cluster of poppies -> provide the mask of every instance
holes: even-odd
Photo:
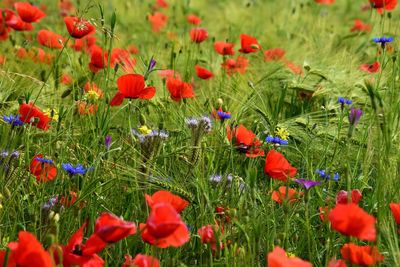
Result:
[[[66,245],[52,244],[46,251],[43,247],[32,233],[25,231],[18,232],[18,241],[8,243],[9,253],[4,250],[0,250],[0,263],[4,266],[19,266],[23,267],[34,266],[51,267],[60,264],[63,266],[104,266],[104,260],[96,254],[100,252],[108,245],[119,241],[127,237],[136,233],[136,227],[135,223],[123,220],[111,213],[103,212],[97,219],[94,227],[94,231],[83,244],[84,232],[89,222],[86,222],[72,235]],[[159,266],[159,261],[153,257],[139,254],[133,259],[127,254],[125,263],[121,266],[151,266],[155,267]]]
[[[84,221],[66,244],[54,244],[45,248],[32,233],[25,231],[18,232],[18,241],[8,243],[7,250],[0,250],[0,264],[4,266],[55,266],[59,264],[66,266],[102,266],[106,263],[99,255],[106,247],[136,234],[147,244],[161,249],[183,247],[191,238],[191,227],[185,223],[183,213],[190,203],[185,199],[168,191],[157,191],[152,195],[144,194],[149,212],[147,220],[137,226],[135,222],[126,221],[109,212],[101,213],[95,223],[93,232],[86,240],[84,236],[90,222]],[[164,83],[172,104],[185,102],[196,97],[197,81],[189,75],[181,76],[178,71],[170,69],[156,69],[156,60],[151,58],[144,73],[135,73],[136,59],[132,57],[140,51],[133,45],[108,49],[98,44],[96,37],[96,27],[92,20],[68,15],[74,12],[72,1],[62,0],[58,6],[68,34],[60,34],[44,28],[37,31],[36,40],[39,45],[50,51],[54,50],[61,54],[66,48],[88,59],[87,71],[92,77],[114,67],[117,91],[109,101],[101,88],[92,79],[78,85],[82,87],[81,98],[75,101],[77,112],[82,115],[94,114],[100,109],[99,101],[105,101],[108,107],[116,109],[128,101],[151,101],[158,91],[149,77],[154,71]],[[194,132],[202,128],[204,135],[212,132],[212,119],[224,126],[221,131],[226,131],[226,137],[237,156],[263,160],[263,173],[278,182],[278,186],[269,193],[274,205],[290,207],[308,194],[310,189],[324,182],[298,178],[298,170],[286,159],[283,145],[289,145],[288,135],[280,128],[277,134],[267,136],[264,142],[251,130],[241,123],[228,125],[223,124],[235,115],[225,109],[222,99],[218,99],[216,106],[201,118],[190,118],[185,122]],[[320,207],[320,219],[334,231],[353,239],[340,246],[341,259],[332,258],[328,267],[345,267],[347,263],[368,266],[384,261],[384,256],[380,253],[376,244],[377,237],[376,218],[361,207],[363,195],[359,189],[348,191],[340,190],[331,204]],[[283,48],[273,47],[265,50],[256,37],[243,33],[236,40],[241,46],[237,49],[233,40],[215,41],[210,46],[220,59],[221,75],[229,77],[246,73],[252,59],[251,54],[260,54],[266,65],[274,62],[283,66],[297,77],[303,76],[303,68],[290,60]],[[0,41],[9,40],[11,31],[32,31],[38,22],[46,19],[46,8],[33,5],[27,2],[16,2],[9,8],[0,10]],[[219,206],[215,208],[216,220],[197,229],[193,235],[214,253],[225,248],[231,242],[226,239],[228,228],[232,229],[235,219],[230,208]],[[92,167],[64,162],[57,169],[57,163],[39,152],[30,160],[29,171],[36,179],[37,183],[50,183],[63,171],[71,178],[91,172]],[[46,131],[59,119],[54,110],[41,110],[33,99],[19,105],[18,115],[3,116],[3,120],[13,127],[34,127]],[[271,249],[266,258],[268,266],[275,267],[290,266],[309,267],[313,264],[290,254],[277,245]],[[202,27],[202,18],[195,14],[187,14],[186,19],[192,28],[186,33],[192,49],[206,46],[210,39],[207,29]],[[169,7],[166,0],[156,0],[152,7],[152,13],[146,17],[153,32],[158,33],[167,28],[169,19],[165,12]],[[83,208],[86,204],[79,201],[79,192],[71,191],[66,195],[56,195],[43,205],[42,209],[49,210],[56,205],[67,207],[78,205]],[[138,139],[144,154],[146,141],[156,137],[166,140],[169,135],[163,130],[150,130],[143,123],[138,130],[131,129],[132,136]],[[56,64],[54,55],[38,47],[35,53],[20,46],[17,50],[17,58],[30,58],[36,61]],[[352,105],[352,100],[340,97],[338,101],[341,111],[348,111],[349,127],[353,130],[363,114],[362,109],[347,106]],[[152,256],[139,254],[134,257],[127,255],[121,261],[122,266],[159,266],[159,260]],[[368,6],[380,12],[395,10],[398,0],[369,0]],[[200,80],[210,80],[218,75],[196,60],[193,71]],[[394,53],[390,45],[394,38],[382,36],[373,40],[378,45],[378,56],[383,52]],[[356,18],[350,31],[358,34],[372,31],[372,26]],[[361,64],[360,70],[370,73],[378,73],[382,67],[378,60],[370,64]],[[396,225],[400,225],[400,203],[391,202],[388,206],[395,220]],[[331,174],[326,170],[318,170],[317,174],[327,182],[339,180],[339,173]],[[71,86],[78,82],[66,72],[59,76],[62,85]],[[315,0],[316,4],[327,5],[334,4],[336,0]],[[109,151],[112,141],[111,136],[106,136],[105,147]],[[216,174],[210,181],[219,183],[222,178]],[[173,42],[177,35],[168,31],[168,36]],[[298,192],[291,185],[296,183],[302,187]],[[120,67],[124,74],[116,76]],[[228,176],[227,181],[232,182],[232,176]],[[0,63],[5,64],[4,55]],[[240,193],[244,190],[242,185]]]

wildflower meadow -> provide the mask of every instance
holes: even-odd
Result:
[[[400,267],[400,19],[398,0],[34,0],[28,1],[2,0],[0,6],[0,267],[73,267],[129,266],[150,267],[167,266],[312,267],[377,266]]]

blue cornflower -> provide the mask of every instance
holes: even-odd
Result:
[[[280,138],[279,137],[275,137],[270,135],[268,135],[265,140],[268,143],[272,143],[280,145],[288,145],[288,141]]]
[[[281,139],[280,144],[281,145],[288,145],[288,141],[286,140]]]
[[[36,161],[37,160],[42,163],[53,164],[54,163],[53,160],[43,158],[39,157],[36,157]]]
[[[315,172],[319,174],[321,178],[329,179],[330,177],[330,175],[326,174],[326,171],[324,170],[319,170],[319,169]]]
[[[21,126],[25,123],[24,122],[20,120],[20,115],[8,115],[10,116],[4,115],[3,118],[4,121],[12,125],[13,126]]]
[[[338,100],[339,103],[343,105],[342,106],[345,104],[350,105],[352,104],[352,100],[341,97],[339,97]]]
[[[274,141],[274,137],[270,135],[268,135],[265,140],[266,142],[271,143]]]
[[[382,43],[380,44],[385,43],[392,42],[394,39],[394,37],[388,37],[382,36],[384,37],[377,37],[373,38],[373,41],[376,43]]]
[[[327,174],[326,170],[318,170],[315,172],[321,176],[319,177],[326,179],[326,180],[330,180],[331,179],[331,175]],[[339,173],[335,173],[333,177],[333,180],[337,182],[338,181],[340,177]]]
[[[333,177],[334,181],[338,182],[336,181],[338,181],[340,177],[339,173],[335,173],[334,175],[334,179]]]
[[[89,169],[84,167],[80,164],[78,164],[74,167],[71,163],[63,163],[62,166],[63,169],[68,172],[69,175],[71,176],[75,175],[80,174],[84,175],[85,174],[89,171]]]
[[[223,122],[225,119],[229,119],[231,118],[231,114],[229,112],[219,111],[218,110],[217,114],[220,120],[221,119]]]
[[[389,43],[393,41],[394,39],[394,37],[386,37],[382,36],[384,37],[379,37],[373,38],[373,41],[376,43],[380,43],[383,50],[385,47],[387,42],[388,43]]]

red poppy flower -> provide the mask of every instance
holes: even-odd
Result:
[[[65,207],[69,207],[73,205],[76,201],[78,198],[77,192],[71,191],[70,190],[69,195],[65,195],[60,198],[59,203],[61,205]],[[83,206],[85,205],[81,205],[79,206]]]
[[[29,232],[24,231],[20,231],[18,235],[19,240],[16,242],[12,242],[7,245],[11,251],[9,257],[7,266],[12,266],[29,267],[33,266],[50,267],[55,266],[49,254],[35,237],[34,235]],[[3,266],[4,257],[2,261],[1,257],[0,255],[0,262]]]
[[[5,261],[7,252],[6,250],[0,250],[0,266],[4,266],[5,265]],[[7,267],[15,267],[16,265],[16,264],[12,258],[10,257],[9,256],[8,262],[6,266]]]
[[[40,129],[47,130],[49,127],[49,123],[51,119],[48,116],[35,106],[34,107],[33,103],[27,104],[23,103],[20,107],[19,110],[20,116],[21,114],[20,120],[26,123],[30,123]]]
[[[272,195],[272,199],[276,202],[280,204],[284,203],[286,201],[291,204],[294,203],[299,200],[299,196],[300,198],[303,194],[302,192],[298,193],[296,190],[289,188],[286,187],[286,186],[283,186],[279,187],[278,191],[273,191]]]
[[[96,45],[92,45],[94,46],[91,46],[89,51],[91,60],[89,64],[89,69],[94,73],[95,73],[102,69],[106,68],[108,63],[108,53],[105,51],[100,47]]]
[[[16,51],[16,55],[17,57],[22,59],[27,57],[28,55],[28,53],[25,48],[21,47],[22,48],[18,48]]]
[[[289,177],[293,178],[296,174],[298,170],[294,167],[290,165],[290,164],[283,155],[275,150],[271,149],[268,153],[266,159],[264,168],[264,172],[268,174],[271,178],[280,180],[286,182]]]
[[[301,66],[299,66],[292,62],[287,60],[284,60],[284,62],[287,68],[291,70],[294,74],[301,75],[303,74],[303,71]]]
[[[62,36],[50,31],[43,29],[37,33],[37,39],[40,44],[44,46],[49,48],[62,49],[63,47],[64,39]]]
[[[168,8],[168,3],[164,0],[156,0],[156,7],[159,8]]]
[[[202,243],[206,243],[206,244],[210,243],[214,243],[216,242],[216,238],[214,232],[214,228],[218,228],[218,226],[213,225],[209,224],[202,227],[197,231],[197,234],[200,236],[201,240]]]
[[[379,71],[380,67],[380,63],[377,61],[371,64],[361,64],[360,66],[360,70],[371,73],[375,73]]]
[[[136,233],[136,227],[135,223],[123,220],[111,213],[104,212],[97,218],[94,230],[94,234],[100,237],[101,240],[108,243],[114,243],[128,236]]]
[[[302,267],[310,267],[314,266],[312,264],[297,257],[288,257],[284,249],[283,249],[278,246],[276,246],[272,252],[268,253],[267,259],[267,263],[268,267],[287,267],[291,266]]]
[[[320,213],[319,215],[322,222],[325,222],[327,218],[327,216],[329,213],[331,209],[329,206],[325,206],[323,207],[319,207],[319,211]]]
[[[155,87],[146,87],[144,77],[138,74],[127,74],[118,78],[117,82],[118,90],[117,94],[113,98],[110,103],[111,106],[118,106],[122,104],[124,98],[135,99],[150,99],[154,96],[156,91]]]
[[[200,237],[201,238],[201,242],[205,244],[210,244],[211,248],[214,250],[218,249],[217,248],[217,241],[216,232],[219,231],[219,227],[216,225],[212,225],[208,224],[210,225],[203,226],[199,229],[198,229],[197,233]]]
[[[120,64],[119,65],[124,71],[128,73],[132,73],[134,68],[136,64],[136,60],[131,58],[128,50],[120,48],[113,48],[111,53],[110,64],[111,67],[115,67],[116,64]]]
[[[247,129],[241,124],[237,127],[237,128],[233,130],[233,138],[232,135],[231,130],[229,126],[227,126],[227,137],[230,142],[234,137],[234,141],[239,152],[247,153],[246,154],[246,156],[252,158],[260,156],[264,156],[264,150],[260,149],[261,143],[257,137],[252,131]]]
[[[6,57],[2,55],[0,55],[0,65],[4,65],[6,62]]]
[[[133,45],[129,45],[128,47],[128,51],[132,54],[139,54],[139,50],[138,47],[132,44]]]
[[[340,190],[337,195],[336,198],[336,204],[348,204],[348,195],[347,191],[341,190]],[[362,198],[362,193],[357,189],[351,191],[351,203],[358,204]]]
[[[390,11],[395,9],[397,5],[398,0],[370,0],[368,1],[372,4],[373,8],[377,9],[378,13],[382,13],[384,9],[385,10]]]
[[[176,195],[175,195],[168,191],[157,191],[151,196],[145,194],[145,198],[150,208],[153,208],[153,206],[159,203],[168,203],[172,205],[175,208],[176,212],[181,213],[189,204],[189,202]]]
[[[224,70],[225,69],[228,75],[232,75],[236,73],[244,74],[246,71],[249,61],[249,60],[244,57],[240,56],[238,56],[236,60],[233,59],[229,59],[222,63],[221,66]]]
[[[120,64],[125,60],[130,58],[130,54],[128,50],[120,48],[113,48],[111,52],[110,62],[110,66],[113,67],[117,64]]]
[[[60,15],[64,17],[67,16],[68,16],[68,14],[74,13],[75,8],[74,7],[73,2],[72,4],[71,0],[62,0],[64,1],[60,1],[58,5]]]
[[[223,222],[230,223],[232,220],[231,216],[229,215],[230,211],[230,209],[226,208],[223,206],[217,206],[215,209],[216,214],[222,219]],[[219,220],[217,222],[219,226],[221,222],[221,221],[222,220]]]
[[[347,267],[346,263],[344,263],[346,262],[340,259],[336,260],[337,259],[332,258],[329,262],[327,267]]]
[[[349,243],[344,245],[341,249],[341,254],[343,258],[344,259],[352,264],[357,264],[363,266],[368,266],[373,265],[378,262],[383,261],[384,257],[384,256],[380,254],[377,247],[375,246],[358,246],[352,243]]]
[[[18,2],[14,4],[14,6],[18,14],[23,21],[27,23],[31,23],[40,21],[40,20],[46,16],[46,15],[42,10],[37,7],[32,5],[28,2]]]
[[[224,56],[227,55],[234,55],[235,53],[234,48],[234,44],[232,43],[228,43],[221,41],[216,41],[214,44],[214,48],[217,53]]]
[[[75,39],[75,42],[70,46],[76,51],[90,51],[91,47],[95,45],[96,45],[96,38],[93,34],[89,34],[79,39]]]
[[[44,159],[42,154],[39,154],[34,156],[30,164],[30,173],[32,173],[36,178],[38,182],[47,182],[51,181],[56,177],[57,173],[57,169],[53,162],[49,160]]]
[[[141,254],[137,254],[135,258],[133,260],[131,256],[127,255],[125,255],[125,261],[122,266],[123,267],[129,267],[133,266],[142,267],[159,267],[160,265],[159,261],[155,258],[154,257]]]
[[[37,54],[33,57],[33,61],[41,63],[50,64],[54,56],[52,54],[46,53],[43,49],[39,48],[37,50]]]
[[[76,102],[77,106],[77,110],[80,115],[89,115],[94,114],[96,113],[98,109],[98,105],[92,104],[90,104],[84,101],[79,100]]]
[[[344,235],[356,237],[362,240],[375,241],[376,237],[376,232],[375,225],[376,219],[370,215],[361,208],[356,204],[350,203],[352,204],[339,204],[334,208],[331,211],[328,218],[331,223],[332,228],[337,231]]]
[[[335,3],[336,0],[316,0],[314,1],[318,4],[329,5]]]
[[[4,26],[0,26],[0,41],[4,41],[8,39],[9,35],[9,33],[11,30],[11,28]],[[0,22],[1,24],[1,20]]]
[[[60,82],[65,85],[71,85],[73,83],[73,79],[72,78],[69,74],[63,73],[60,78]]]
[[[256,38],[249,35],[243,34],[240,35],[241,43],[241,47],[238,52],[247,53],[245,54],[250,53],[258,52],[261,48]]]
[[[193,14],[191,14],[187,16],[187,21],[191,24],[195,25],[199,25],[201,23],[201,19],[197,16]]]
[[[30,31],[33,29],[33,25],[30,23],[24,22],[19,16],[15,14],[11,11],[6,11],[6,25],[17,31]]]
[[[191,98],[195,97],[195,96],[192,85],[188,83],[184,82],[177,78],[173,78],[172,77],[168,78],[166,83],[168,91],[170,92],[171,96],[171,98],[175,101],[179,101],[184,98]]]
[[[78,39],[82,38],[85,36],[95,32],[95,27],[88,21],[82,18],[74,17],[66,16],[68,17],[64,17],[64,21],[66,25],[68,31],[71,37]]]
[[[97,253],[103,250],[107,244],[100,239],[97,235],[92,235],[86,242],[86,244],[82,244],[84,233],[87,223],[84,223],[71,237],[68,242],[67,246],[62,246],[63,256],[62,254],[63,264],[64,267],[81,266],[88,266],[99,267],[103,266],[104,262],[96,253]]]
[[[350,31],[353,32],[370,32],[372,30],[372,26],[368,24],[363,23],[360,19],[355,19],[354,22],[354,24]]]
[[[159,32],[167,25],[168,21],[168,16],[164,14],[159,12],[156,12],[152,15],[148,15],[148,19],[152,26],[152,31],[155,32]]]
[[[146,224],[140,224],[140,228],[142,232],[142,239],[148,243],[156,246],[162,248],[166,248],[171,246],[175,247],[179,247],[188,242],[190,238],[188,229],[185,224],[181,219],[180,215],[178,214],[173,206],[168,203],[163,202],[154,205],[151,210],[150,214],[147,220]]]
[[[166,70],[158,70],[157,73],[158,76],[163,79],[174,78],[179,79],[180,81],[181,77],[180,75],[177,71],[169,69],[164,69]]]
[[[400,225],[400,203],[396,204],[398,203],[390,203],[389,205],[394,218],[397,224]]]
[[[215,75],[212,72],[198,65],[196,65],[195,68],[197,76],[201,79],[202,79],[206,80],[211,78]]]
[[[193,42],[200,43],[204,41],[208,38],[208,33],[206,29],[202,28],[195,28],[190,31],[190,37]]]
[[[3,13],[7,11],[0,9],[0,41],[3,41],[8,39],[9,33],[11,30],[11,28],[7,26],[6,21],[7,14],[4,18]]]
[[[285,55],[285,50],[284,50],[281,48],[273,48],[266,50],[264,53],[264,61],[277,61],[283,59]]]

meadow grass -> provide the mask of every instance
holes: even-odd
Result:
[[[70,236],[88,219],[90,233],[100,212],[108,211],[138,224],[145,221],[150,213],[143,196],[159,190],[168,190],[188,200],[191,204],[182,214],[183,221],[188,225],[191,235],[190,241],[179,248],[160,249],[143,242],[138,233],[106,248],[101,254],[108,266],[120,266],[125,254],[134,255],[141,253],[157,257],[163,266],[266,266],[266,256],[276,245],[317,266],[326,266],[332,257],[340,258],[340,249],[344,243],[355,239],[343,236],[331,229],[329,223],[321,221],[319,207],[332,206],[338,190],[360,189],[363,197],[360,206],[377,218],[377,246],[386,259],[378,266],[400,266],[400,243],[396,225],[388,205],[400,201],[399,172],[399,118],[400,110],[398,44],[398,11],[379,15],[375,10],[361,11],[360,7],[369,1],[337,0],[334,5],[325,6],[304,0],[280,0],[256,1],[228,0],[169,1],[170,7],[163,12],[169,16],[168,24],[160,33],[153,33],[146,16],[152,12],[150,1],[75,1],[77,12],[97,25],[97,44],[107,49],[135,44],[140,51],[136,58],[135,73],[145,73],[151,56],[157,61],[156,69],[174,69],[180,73],[183,80],[194,83],[196,97],[179,102],[171,101],[165,82],[153,71],[145,82],[157,88],[156,96],[150,100],[125,100],[120,107],[110,107],[108,103],[117,90],[116,79],[125,73],[121,68],[106,68],[93,75],[88,68],[90,57],[69,47],[62,50],[42,49],[56,56],[50,65],[15,57],[17,47],[29,49],[39,46],[35,33],[43,27],[67,37],[68,33],[54,1],[32,1],[47,6],[47,17],[37,24],[32,32],[11,32],[9,40],[0,43],[1,53],[8,59],[0,70],[0,115],[17,114],[20,103],[34,101],[38,107],[57,109],[58,121],[53,119],[47,132],[28,124],[13,128],[5,122],[0,123],[0,150],[19,151],[19,158],[11,161],[9,168],[0,168],[0,249],[4,249],[23,229],[32,232],[46,247],[53,243],[65,244]],[[274,135],[277,128],[285,129],[289,134],[288,145],[277,148],[298,171],[296,177],[320,181],[321,185],[305,191],[299,184],[272,179],[263,171],[265,157],[249,158],[239,152],[227,138],[226,127],[243,124],[263,141],[267,135]],[[295,75],[281,62],[264,62],[262,52],[246,55],[250,62],[247,73],[229,76],[220,68],[224,58],[213,50],[214,41],[225,40],[235,43],[236,52],[240,45],[239,36],[242,32],[256,37],[264,50],[274,47],[284,47],[287,59],[302,67],[303,75]],[[214,212],[217,205],[228,208],[232,222],[226,225],[221,239],[225,248],[214,251],[200,240],[196,230],[207,224],[214,224],[219,215]],[[194,142],[192,133],[185,123],[185,118],[209,115],[218,107],[218,99],[222,99],[224,109],[232,113],[232,118],[223,122],[214,119],[211,132]],[[130,130],[142,126],[166,130],[170,135],[146,160],[139,143]],[[82,88],[86,81],[95,81],[106,97],[98,102],[98,112],[92,115],[79,115],[75,103],[84,97]],[[49,183],[39,183],[29,171],[29,164],[37,153],[53,159],[58,169],[57,177]],[[60,215],[58,223],[49,219],[49,212],[41,208],[51,197],[66,195],[71,191],[77,192],[78,200],[70,207],[56,206],[53,211]],[[191,42],[188,31],[194,27],[185,21],[188,13],[197,13],[203,20],[201,26],[208,30],[209,38],[201,44]],[[305,194],[295,204],[277,204],[270,196],[281,185],[287,185]],[[337,97],[345,97],[354,101],[352,106],[362,109],[363,115],[355,127],[349,124],[347,107],[342,110]],[[67,162],[92,168],[86,175],[69,176],[60,165]],[[379,47],[371,38],[382,35],[395,37],[392,51],[377,52]],[[370,33],[350,33],[354,18],[360,18],[374,26]],[[215,77],[208,81],[198,80],[193,69],[197,63],[214,71]],[[376,61],[382,62],[378,73],[367,74],[359,70],[359,64]],[[324,180],[315,172],[319,169],[341,174],[338,182]],[[62,73],[70,73],[74,82],[68,86],[58,82]],[[210,183],[210,177],[217,174],[224,178],[220,183]],[[103,141],[108,134],[113,138],[108,150]],[[274,147],[264,143],[265,152]],[[229,174],[233,177],[231,184],[226,181]],[[112,26],[113,15],[117,23]]]

